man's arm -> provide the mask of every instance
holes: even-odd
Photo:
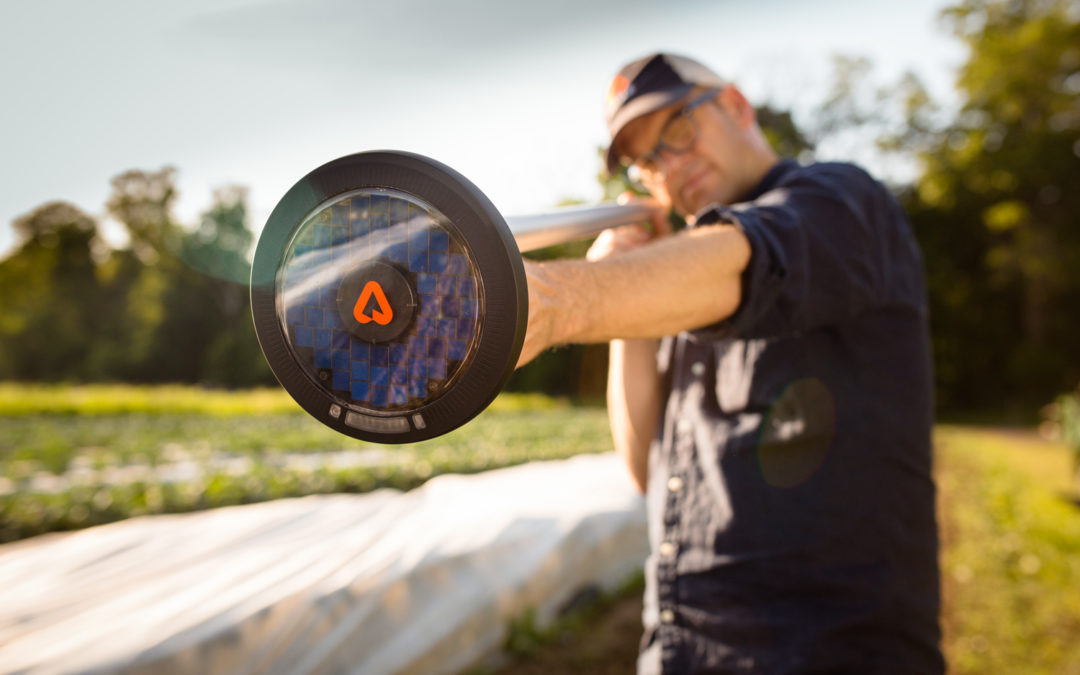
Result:
[[[607,408],[615,449],[626,464],[633,481],[640,492],[646,492],[648,465],[648,451],[659,420],[663,403],[661,399],[661,378],[657,370],[656,353],[660,341],[653,339],[635,339],[631,340],[613,340],[610,344],[609,369],[607,395]]]
[[[519,365],[526,363],[546,348],[558,344],[574,342],[596,342],[630,338],[655,338],[713,324],[733,314],[738,307],[741,293],[740,274],[750,260],[750,246],[744,235],[734,226],[723,224],[695,228],[601,260],[561,260],[544,263],[525,262],[529,289],[529,324]]]

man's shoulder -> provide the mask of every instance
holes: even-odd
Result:
[[[813,204],[838,203],[847,211],[858,217],[868,217],[891,201],[892,197],[887,187],[859,165],[849,162],[830,161],[800,165],[793,162],[785,162],[782,173],[768,191],[759,197],[758,204],[767,204],[777,199],[789,204],[801,203],[808,208]]]
[[[865,169],[851,162],[830,161],[826,162],[818,162],[802,165],[791,162],[788,169],[783,173],[776,187],[798,184],[818,184],[833,188],[856,189],[864,189],[881,186],[879,182],[870,175]]]

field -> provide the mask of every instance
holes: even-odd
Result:
[[[610,449],[604,410],[538,396],[503,395],[474,422],[442,438],[415,445],[390,447],[367,445],[338,435],[305,416],[280,390],[235,393],[182,388],[0,386],[0,540],[11,540],[49,531],[75,528],[145,513],[192,510],[315,492],[362,491],[385,485],[408,489],[441,472],[472,472],[527,461]],[[945,648],[952,673],[1080,673],[1080,521],[1068,448],[1041,440],[1031,432],[942,425],[935,431],[942,539]],[[639,579],[614,596],[599,598],[553,627],[537,628],[527,616],[514,623],[507,645],[512,660],[503,672],[626,672],[633,664],[638,639],[641,585]]]
[[[0,543],[47,532],[75,529],[137,515],[187,511],[315,493],[368,491],[379,487],[412,488],[434,475],[480,471],[537,459],[551,459],[611,449],[603,409],[572,406],[569,402],[533,395],[502,395],[473,422],[445,436],[418,444],[391,446],[368,445],[333,432],[305,414],[283,391],[226,392],[183,387],[88,386],[84,387],[17,386],[0,384]]]

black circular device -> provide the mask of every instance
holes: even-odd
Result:
[[[292,187],[275,207],[259,239],[252,267],[251,298],[255,328],[262,350],[279,382],[306,411],[334,429],[359,439],[383,443],[413,442],[437,436],[464,424],[487,406],[511,376],[521,349],[527,320],[527,288],[520,254],[504,219],[479,189],[456,171],[432,159],[411,153],[380,151],[347,155],[315,169]]]

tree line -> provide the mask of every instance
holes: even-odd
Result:
[[[941,21],[968,50],[955,82],[959,105],[948,110],[933,100],[916,76],[906,75],[894,82],[876,83],[871,65],[862,59],[839,58],[831,88],[801,129],[788,111],[759,107],[759,122],[781,154],[807,160],[826,142],[870,143],[882,158],[897,158],[917,167],[912,182],[893,186],[912,223],[926,263],[938,404],[941,410],[999,409],[1003,404],[1032,409],[1080,382],[1080,333],[1076,319],[1080,293],[1080,8],[1067,0],[965,0],[943,11]],[[114,178],[105,211],[127,231],[129,244],[120,250],[107,246],[93,217],[65,202],[46,203],[14,221],[19,245],[0,264],[0,379],[28,380],[187,382],[240,386],[273,382],[254,339],[245,285],[253,239],[247,220],[246,191],[237,187],[219,190],[197,223],[180,225],[171,211],[177,196],[173,168],[128,171]],[[574,346],[549,352],[514,377],[513,388],[594,394],[602,389],[604,349]],[[608,198],[631,186],[625,176],[600,176]],[[582,254],[582,244],[542,251],[541,256]]]
[[[103,240],[98,222],[71,203],[57,201],[44,204],[13,222],[20,244],[0,265],[0,379],[60,381],[196,382],[226,386],[246,386],[274,382],[255,341],[246,287],[253,236],[247,222],[246,191],[237,187],[219,190],[195,227],[180,226],[172,212],[177,197],[174,168],[153,171],[131,170],[114,177],[105,211],[125,228],[129,242],[125,248],[112,248]]]

